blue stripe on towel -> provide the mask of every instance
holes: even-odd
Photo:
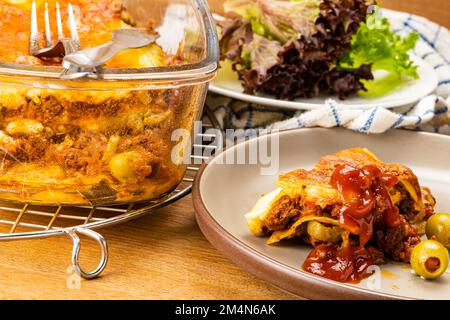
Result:
[[[438,109],[434,111],[435,115],[444,114],[442,113],[447,113],[448,111],[448,107],[443,107],[445,108]]]
[[[297,124],[299,128],[303,128],[305,126],[303,120],[299,117],[301,116],[297,116],[296,118]]]
[[[415,32],[417,32],[421,38],[423,40],[428,44],[434,49],[435,49],[435,46],[433,42],[431,41],[426,37],[418,30],[409,23],[409,20],[405,20],[404,25],[406,26]]]
[[[377,110],[378,112],[378,107],[376,107],[369,116],[366,122],[363,127],[358,131],[363,132],[368,132],[373,121],[375,117]]]
[[[424,41],[434,49],[435,49],[435,42],[437,38],[438,34],[436,35],[435,36],[436,39],[430,40],[416,28],[415,27],[411,25],[410,21],[412,21],[412,15],[410,15],[403,23],[404,27],[406,27],[419,34],[420,38]],[[450,64],[450,63],[445,57],[441,55],[441,58],[448,64]],[[419,21],[415,20],[413,21],[417,22]]]
[[[450,79],[445,79],[447,80],[443,80],[438,82],[438,86],[443,85],[450,84]]]
[[[418,118],[418,119],[415,125],[417,126],[418,125],[422,122],[422,117],[421,116],[417,116]]]
[[[436,53],[435,51],[430,51],[432,52],[428,52],[421,56],[423,57],[420,58],[425,59],[429,56]]]
[[[248,109],[248,115],[246,123],[244,128],[247,129],[251,128],[252,127],[253,115],[253,110],[252,106],[249,106]]]
[[[391,129],[394,128],[395,128],[400,125],[403,121],[404,120],[404,116],[402,115],[400,115],[395,122],[391,125]]]
[[[329,103],[330,108],[332,112],[332,114],[336,123],[337,126],[340,126],[341,124],[341,122],[336,108],[335,103],[333,100],[331,103]]]
[[[436,32],[433,40],[433,41],[434,46],[439,36],[441,30],[441,26],[438,26],[438,28]]]

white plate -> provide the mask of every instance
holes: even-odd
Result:
[[[249,155],[249,150],[254,150],[262,138],[252,139],[229,148],[212,159],[208,165],[202,167],[196,177],[193,190],[193,198],[197,220],[203,232],[210,242],[226,256],[238,265],[259,277],[293,293],[309,298],[369,299],[368,298],[450,299],[450,270],[437,280],[424,280],[412,273],[408,264],[391,262],[380,266],[381,270],[358,284],[345,284],[319,277],[303,271],[301,265],[311,250],[310,246],[303,244],[299,241],[286,241],[273,245],[267,245],[264,237],[257,237],[251,234],[246,224],[244,213],[249,212],[260,196],[275,189],[275,183],[279,172],[285,172],[298,168],[312,168],[321,156],[351,147],[366,147],[387,163],[399,163],[409,166],[418,177],[421,184],[430,188],[437,201],[436,211],[450,212],[450,136],[402,130],[394,130],[382,135],[366,135],[343,129],[329,129],[317,128],[290,130],[279,133],[279,168],[274,175],[261,175],[261,167],[267,168],[269,164],[264,156],[264,164],[244,164],[226,165],[225,159],[237,159],[231,155],[241,154]],[[270,141],[276,135],[270,135],[268,145],[272,145]]]
[[[352,96],[344,100],[339,100],[340,104],[353,108],[369,108],[377,106],[387,108],[398,107],[413,104],[436,89],[438,82],[438,78],[434,69],[425,61],[417,57],[412,55],[411,58],[418,67],[418,72],[419,78],[407,80],[401,87],[389,93],[379,97],[373,98],[369,98],[357,95]],[[267,94],[253,95],[243,93],[243,89],[236,73],[231,71],[226,65],[224,68],[219,69],[218,76],[209,84],[209,91],[240,100],[262,105],[303,110],[310,110],[322,107],[326,99],[332,98],[338,100],[337,96],[323,96],[306,99],[297,99],[293,101],[281,100]],[[381,74],[374,74],[376,79]]]

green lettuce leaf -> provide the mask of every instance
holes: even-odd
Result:
[[[315,21],[319,13],[320,0],[304,0],[300,2],[292,1],[256,0],[229,0],[224,3],[224,10],[228,13],[232,12],[239,15],[251,23],[253,32],[270,40],[275,40],[283,44],[289,41],[297,39],[302,35],[308,36],[315,31]]]
[[[364,64],[371,64],[373,72],[380,70],[385,70],[388,74],[381,79],[373,81],[369,80],[363,82],[368,91],[364,95],[381,95],[398,87],[401,83],[404,75],[413,78],[418,78],[417,68],[411,60],[408,52],[414,48],[419,36],[417,33],[411,33],[404,37],[394,34],[390,27],[388,19],[381,17],[379,10],[375,10],[375,12],[367,17],[366,22],[362,23],[356,34],[352,36],[351,45],[351,50],[342,56],[338,63],[338,68],[342,70],[349,70],[357,68]]]

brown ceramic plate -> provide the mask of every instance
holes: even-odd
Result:
[[[260,169],[267,166],[259,164],[220,164],[226,157],[238,152],[247,151],[260,142],[261,138],[252,139],[232,147],[219,154],[200,169],[194,184],[193,198],[197,221],[204,234],[213,245],[237,265],[259,277],[279,287],[298,295],[309,298],[378,299],[450,299],[450,272],[435,281],[424,280],[413,274],[407,264],[391,262],[383,266],[372,276],[358,284],[343,284],[306,273],[299,268],[312,248],[295,241],[288,241],[270,246],[265,244],[265,238],[255,237],[248,230],[244,216],[252,207],[262,194],[272,191],[279,173],[299,168],[311,168],[321,156],[351,147],[366,147],[384,161],[390,163],[400,163],[409,166],[419,178],[421,184],[430,187],[437,200],[437,211],[450,211],[450,137],[441,135],[401,130],[396,130],[380,135],[369,135],[356,133],[342,129],[317,129],[287,130],[278,134],[279,144],[279,152],[272,148],[273,154],[279,154],[279,170],[270,175],[262,175]],[[269,142],[277,138],[273,133],[269,138]]]

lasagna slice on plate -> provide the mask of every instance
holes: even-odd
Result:
[[[252,234],[268,236],[267,244],[274,244],[284,239],[300,238],[314,247],[303,265],[304,270],[324,277],[343,282],[356,282],[370,275],[370,265],[385,263],[385,257],[398,261],[409,262],[412,249],[419,243],[426,221],[434,212],[435,201],[428,188],[420,186],[417,178],[410,168],[403,165],[384,163],[368,150],[363,148],[352,148],[322,157],[312,170],[299,169],[280,175],[277,184],[278,188],[262,197],[245,217]]]

